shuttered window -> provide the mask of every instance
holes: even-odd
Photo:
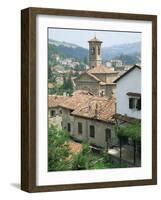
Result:
[[[82,123],[78,122],[78,134],[82,134]]]
[[[95,128],[92,124],[90,127],[90,137],[93,137],[94,139],[95,135]]]

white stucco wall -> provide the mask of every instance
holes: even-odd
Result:
[[[129,92],[137,93],[141,93],[141,70],[137,68],[134,68],[132,71],[127,74],[117,82],[116,92],[117,106],[117,113],[119,113],[123,115],[127,115],[130,117],[132,117],[140,119],[141,117],[141,111],[139,111],[136,109],[129,109],[129,96],[126,94]]]

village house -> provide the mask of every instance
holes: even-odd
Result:
[[[62,111],[59,105],[63,102],[69,98],[66,96],[49,95],[48,95],[48,117],[49,127],[51,124],[54,125],[60,129],[62,128]]]
[[[117,107],[116,108],[116,113],[121,116],[128,118],[141,119],[141,67],[137,65],[135,65],[127,71],[114,81],[117,85],[116,100]]]
[[[115,134],[114,123],[113,115],[115,114],[115,99],[113,98],[102,97],[96,96],[87,91],[76,91],[72,97],[63,97],[49,96],[49,123],[58,124],[58,127],[67,130],[72,138],[77,141],[83,142],[89,142],[91,145],[99,147],[109,147],[117,144],[117,138]]]
[[[114,80],[118,77],[119,73],[118,71],[113,71],[115,70],[111,67],[104,66],[102,63],[101,52],[101,47],[102,41],[99,40],[95,37],[89,41],[89,68],[86,72],[82,74],[77,78],[75,80],[76,90],[85,90],[89,91],[95,95],[98,96],[105,96],[110,97],[115,96],[116,84],[115,82],[114,84]]]

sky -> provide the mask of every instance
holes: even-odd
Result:
[[[103,31],[89,30],[67,29],[49,28],[48,31],[48,36],[50,39],[67,42],[79,45],[80,46],[86,48],[88,48],[88,40],[89,40],[96,36],[99,40],[103,41],[102,46],[107,47],[115,45],[131,43],[137,42],[141,41],[141,33],[129,32],[123,32]]]

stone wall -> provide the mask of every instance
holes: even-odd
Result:
[[[75,116],[69,116],[71,117],[64,116],[63,119],[63,125],[68,124],[66,123],[71,123],[71,130],[70,135],[74,138],[79,141],[89,142],[91,144],[98,146],[104,147],[107,145],[105,137],[105,131],[107,128],[111,129],[111,142],[113,145],[117,144],[118,141],[116,136],[115,134],[114,125],[108,124],[109,123],[104,123],[100,121],[83,118]],[[95,128],[95,136],[94,138],[90,137],[90,125],[93,125]],[[78,128],[78,123],[81,123],[82,125],[82,134],[79,133]]]
[[[68,131],[68,124],[70,124],[70,128],[71,130],[69,132],[70,136],[71,136],[77,140],[83,142],[89,142],[90,144],[102,147],[106,147],[107,146],[106,137],[105,133],[107,128],[111,130],[111,143],[112,145],[116,145],[118,142],[117,135],[116,137],[115,132],[114,125],[96,120],[92,119],[85,118],[71,115],[71,111],[67,109],[61,108],[61,111],[60,108],[54,109],[57,111],[57,115],[55,117],[51,117],[49,113],[49,124],[53,124],[59,127]],[[91,125],[94,126],[95,132],[95,137],[90,137],[90,127]],[[81,123],[82,125],[82,133],[79,133],[78,127],[78,123]]]
[[[106,77],[107,75],[106,74],[102,74],[98,73],[99,74],[94,74],[97,78],[101,80],[101,81],[106,83]]]

